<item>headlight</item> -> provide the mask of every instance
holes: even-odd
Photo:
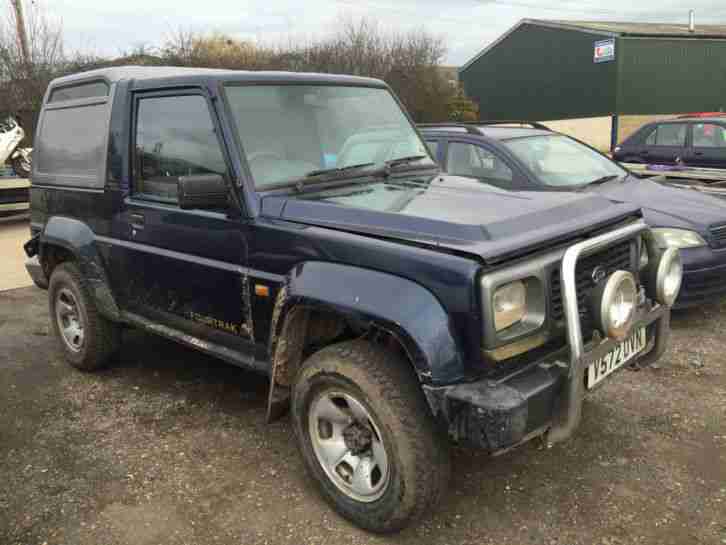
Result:
[[[500,287],[496,290],[493,296],[493,305],[495,329],[498,331],[505,329],[519,322],[525,317],[526,311],[526,287],[523,281],[515,281]]]
[[[683,229],[667,228],[654,228],[651,231],[657,246],[662,249],[669,248],[688,248],[705,246],[706,242],[697,232]]]
[[[480,280],[481,285],[482,317],[483,332],[482,346],[485,359],[492,362],[505,360],[542,345],[548,340],[548,332],[542,330],[546,320],[547,300],[545,286],[545,270],[536,268],[531,262],[491,272],[482,276]]]
[[[679,252],[674,248],[670,248],[663,253],[658,264],[656,275],[656,298],[659,302],[668,306],[672,306],[677,298],[681,286],[683,270]]]
[[[598,325],[605,335],[617,340],[622,340],[626,338],[631,329],[637,305],[637,288],[635,280],[632,274],[626,271],[616,271],[608,277],[607,281],[598,289],[593,294],[597,312]]]

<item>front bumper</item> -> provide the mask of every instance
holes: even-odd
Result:
[[[485,380],[439,388],[426,388],[426,394],[439,419],[447,423],[452,438],[484,448],[493,453],[500,452],[546,432],[549,445],[564,440],[572,435],[579,423],[585,391],[585,371],[590,364],[610,352],[619,343],[611,339],[600,340],[595,338],[586,345],[583,341],[579,317],[575,278],[575,267],[581,254],[596,251],[604,246],[636,235],[647,228],[644,223],[637,223],[574,245],[565,252],[561,267],[561,273],[568,343],[565,348],[530,364],[526,367],[499,381]],[[670,308],[645,301],[638,310],[633,327],[646,327],[650,344],[633,362],[640,367],[649,365],[660,357],[666,348],[670,329]]]
[[[428,397],[437,396],[441,417],[447,424],[450,436],[457,441],[483,448],[492,453],[497,453],[520,444],[553,428],[565,415],[561,414],[568,409],[562,402],[569,380],[568,358],[569,350],[565,348],[537,361],[501,380],[486,380],[427,390]],[[633,328],[646,327],[648,338],[646,349],[630,363],[639,367],[645,367],[658,359],[666,348],[669,335],[669,309],[662,306],[652,307],[648,304],[641,308]],[[595,341],[586,346],[586,350],[576,364],[581,373],[574,373],[580,377],[584,396],[585,380],[584,372],[590,364],[611,351],[619,343],[610,338],[600,342]]]
[[[680,251],[684,269],[682,288],[673,308],[680,309],[716,301],[726,295],[726,250],[713,250],[708,247],[684,249]]]

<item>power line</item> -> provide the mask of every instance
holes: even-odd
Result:
[[[518,0],[476,0],[476,3],[483,5],[497,5],[506,7],[523,8],[538,10],[562,12],[587,13],[603,15],[626,16],[651,14],[649,10],[617,10],[607,9],[591,6],[584,6],[580,8],[569,5],[546,5],[533,2],[529,2]],[[668,10],[658,9],[657,12],[652,12],[652,15],[672,14],[674,16],[688,14],[688,9],[672,9]],[[716,10],[715,14],[722,11]]]
[[[399,14],[409,16],[409,17],[419,15],[420,11],[415,8],[410,10],[402,9],[391,6],[387,4],[379,4],[375,3],[375,9],[380,9]],[[458,17],[452,16],[447,16],[436,14],[436,20],[452,22],[460,24],[467,23],[471,23],[471,16],[465,16]],[[336,3],[345,5],[350,7],[357,8],[363,7],[360,1],[354,0],[332,0]],[[366,4],[366,7],[370,7],[370,4]]]
[[[646,16],[659,20],[674,19],[680,16],[687,17],[688,9],[650,10],[616,10],[591,6],[576,7],[571,4],[547,5],[525,0],[473,0],[473,3],[483,7],[488,5],[492,7],[519,8],[565,13],[570,13],[615,16],[621,17]],[[412,16],[420,13],[420,9],[403,9],[386,4],[375,3],[375,8],[403,15]],[[457,17],[457,16],[437,14],[436,20],[458,23],[471,23],[472,15]],[[355,0],[334,0],[335,3],[342,4],[354,8],[361,8],[361,3]],[[718,9],[708,11],[712,14],[724,13],[724,11]]]

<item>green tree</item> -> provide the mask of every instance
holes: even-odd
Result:
[[[454,96],[449,99],[447,103],[448,113],[449,120],[462,122],[477,121],[479,118],[479,109],[477,104],[466,96],[463,89],[459,88]]]

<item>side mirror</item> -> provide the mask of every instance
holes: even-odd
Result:
[[[225,208],[228,203],[228,194],[229,190],[222,175],[216,174],[204,174],[200,175],[183,176],[178,178],[178,200],[180,208],[185,209],[195,209]]]

